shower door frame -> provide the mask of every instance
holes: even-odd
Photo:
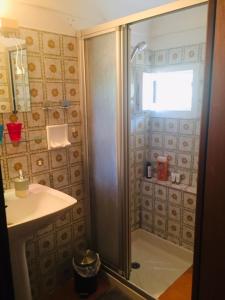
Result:
[[[128,152],[127,124],[128,126],[127,115],[127,91],[125,87],[127,86],[127,73],[123,71],[128,69],[126,65],[127,61],[127,26],[118,26],[83,35],[81,31],[78,35],[79,39],[80,69],[80,74],[82,74],[82,79],[80,92],[81,96],[84,100],[81,105],[83,115],[87,116],[88,108],[87,102],[88,92],[88,86],[85,67],[85,40],[109,33],[115,32],[116,38],[116,87],[117,91],[116,100],[116,105],[117,109],[116,114],[116,124],[117,130],[116,132],[118,161],[117,173],[118,183],[118,194],[122,204],[121,211],[122,209],[123,223],[120,233],[123,245],[121,245],[121,256],[120,268],[115,269],[114,267],[109,265],[104,260],[104,256],[102,259],[103,265],[105,269],[114,274],[118,274],[123,278],[129,279],[130,265],[130,249],[129,220],[130,216],[129,211],[128,180],[128,164],[129,158],[124,154]],[[93,229],[95,225],[92,220],[92,217],[94,220],[93,211],[95,209],[90,200],[90,194],[91,186],[89,169],[91,168],[91,162],[89,158],[89,145],[88,123],[87,119],[83,118],[83,125],[82,132],[83,140],[87,141],[83,146],[84,158],[84,171],[86,175],[85,180],[85,207],[88,216],[93,216],[87,219],[87,235],[89,244],[95,248],[95,233]]]
[[[146,20],[153,17],[204,4],[209,2],[206,0],[180,0],[175,2],[164,5],[154,8],[119,19],[104,24],[98,25],[89,29],[80,32],[78,36],[80,41],[80,51],[79,51],[81,60],[80,67],[80,75],[82,73],[81,96],[84,100],[82,105],[83,115],[86,116],[86,91],[84,67],[85,67],[84,50],[84,39],[113,31],[117,28],[125,28],[126,35],[123,36],[122,44],[128,43],[129,38],[128,35],[128,26],[137,22]],[[121,79],[119,83],[122,98],[126,103],[123,107],[128,111],[123,111],[124,121],[125,119],[128,123],[129,117],[128,109],[129,105],[128,101],[129,89],[128,71],[129,65],[128,61],[129,57],[129,53],[128,49],[124,49],[120,52],[124,54],[123,59],[121,56],[121,66],[117,71],[122,73],[117,77]],[[200,243],[196,242],[194,254],[195,257],[193,274],[195,281],[193,285],[193,299],[198,299],[197,292],[200,280],[199,276],[200,260]],[[127,170],[123,170],[127,176],[126,181],[126,189],[125,193],[126,197],[129,197],[129,192],[128,187],[129,178],[128,163],[129,159],[128,142],[128,132],[124,135],[126,138],[126,146],[128,159],[123,161],[126,163],[124,165]],[[111,272],[116,276],[126,285],[130,287],[148,299],[152,299],[152,297],[128,281],[114,272]],[[85,172],[87,174],[85,182],[89,188],[88,170],[89,168],[88,157],[88,145],[84,141]],[[123,232],[129,242],[128,244],[129,248],[124,249],[130,262],[131,256],[131,226],[129,226],[129,233]],[[129,222],[130,213],[129,198],[128,199],[126,205],[127,209],[125,218],[126,222]],[[203,199],[199,196],[199,202],[200,202],[198,210],[199,218],[199,222],[202,222],[201,209]],[[87,142],[87,124],[84,118],[83,140]],[[208,52],[211,53],[213,45],[210,42],[211,33],[209,31],[207,42],[210,48]],[[86,203],[86,208],[90,215],[91,210],[89,200]],[[200,238],[200,232],[195,225],[196,239]],[[127,271],[125,277],[127,279],[129,272],[129,265],[125,265]],[[208,18],[212,18],[215,13],[211,6],[212,11]],[[208,29],[210,31],[214,25],[212,20]],[[207,62],[210,66],[211,61],[210,60],[211,58],[209,53]],[[205,95],[210,92],[205,86]],[[91,231],[89,230],[89,240],[91,240]],[[201,152],[205,150],[205,145],[201,148]],[[126,129],[128,130],[130,124],[126,124]],[[206,111],[208,103],[204,103]],[[90,199],[88,193],[86,195],[86,199]],[[91,228],[91,222],[89,222],[89,229]],[[202,135],[206,138],[207,133]],[[202,188],[199,183],[198,189]],[[203,125],[205,120],[203,115]],[[206,71],[210,72],[209,67]],[[109,267],[107,271],[111,271]]]

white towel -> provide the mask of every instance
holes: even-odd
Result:
[[[63,125],[58,125],[46,126],[47,134],[47,139],[48,147],[49,151],[51,149],[59,148],[67,146],[71,144],[68,139],[68,124],[61,124]]]

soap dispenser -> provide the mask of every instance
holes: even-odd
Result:
[[[23,170],[19,170],[19,177],[15,179],[14,184],[15,190],[15,194],[17,197],[21,197],[22,198],[27,196],[28,195],[28,191],[29,187],[28,180],[27,178],[24,178],[22,171]]]

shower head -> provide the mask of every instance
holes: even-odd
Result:
[[[131,62],[132,62],[134,58],[137,54],[145,49],[146,49],[147,45],[148,44],[144,41],[140,42],[134,47],[134,48],[131,54]]]

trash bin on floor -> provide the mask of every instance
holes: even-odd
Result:
[[[74,287],[76,292],[82,297],[86,297],[95,292],[97,288],[97,277],[100,267],[101,264],[100,259],[98,254],[93,251],[88,249],[83,253],[79,255],[74,256],[72,261],[74,273]]]

